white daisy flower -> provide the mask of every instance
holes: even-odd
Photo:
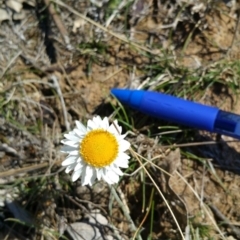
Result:
[[[62,166],[66,166],[66,173],[73,171],[72,176],[72,181],[75,181],[81,177],[82,185],[92,185],[96,179],[101,180],[102,179],[108,183],[113,184],[119,182],[119,177],[123,175],[123,172],[119,168],[128,168],[128,164],[129,156],[124,152],[130,147],[130,143],[124,139],[126,135],[121,135],[122,127],[118,125],[117,119],[110,125],[107,117],[101,119],[98,115],[91,120],[88,120],[86,128],[80,121],[76,121],[76,128],[72,131],[64,135],[66,139],[61,141],[64,145],[60,151],[68,154],[67,158],[62,162]]]

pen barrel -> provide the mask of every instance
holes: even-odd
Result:
[[[204,105],[190,101],[182,99],[168,95],[156,92],[148,92],[142,91],[141,101],[137,102],[140,104],[135,104],[135,107],[139,110],[150,115],[163,119],[192,127],[210,131],[214,131],[215,120],[219,111],[219,108]]]

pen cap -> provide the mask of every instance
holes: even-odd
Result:
[[[234,137],[235,138],[240,139],[240,115],[235,114],[220,110],[216,118],[214,129],[216,132],[230,136]]]
[[[112,89],[112,93],[122,102],[146,114],[162,119],[180,124],[186,125],[192,127],[212,131],[214,130],[214,125],[216,117],[219,111],[219,109],[215,107],[208,106],[183,99],[169,95],[151,91],[135,90],[116,89]]]

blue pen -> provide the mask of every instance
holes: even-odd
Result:
[[[162,119],[195,128],[212,132],[214,132],[240,139],[240,115],[234,114],[229,112],[223,111],[216,107],[209,106],[175,97],[170,95],[152,91],[137,90],[121,89],[112,89],[111,92],[120,102],[129,106],[146,114]]]

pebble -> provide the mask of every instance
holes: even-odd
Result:
[[[5,20],[9,20],[11,18],[6,10],[7,9],[0,8],[0,23]]]
[[[71,237],[75,240],[84,240],[86,239],[91,240],[102,239],[102,237],[98,228],[92,225],[82,222],[76,222],[69,225],[71,226],[67,228],[67,231]]]
[[[20,1],[14,0],[7,0],[5,4],[11,9],[18,13],[22,10],[23,5],[22,4],[23,1],[19,0]]]
[[[21,13],[14,13],[13,16],[13,20],[17,20],[15,21],[19,20],[17,21],[22,20],[26,17],[26,15],[24,11],[19,12]]]

